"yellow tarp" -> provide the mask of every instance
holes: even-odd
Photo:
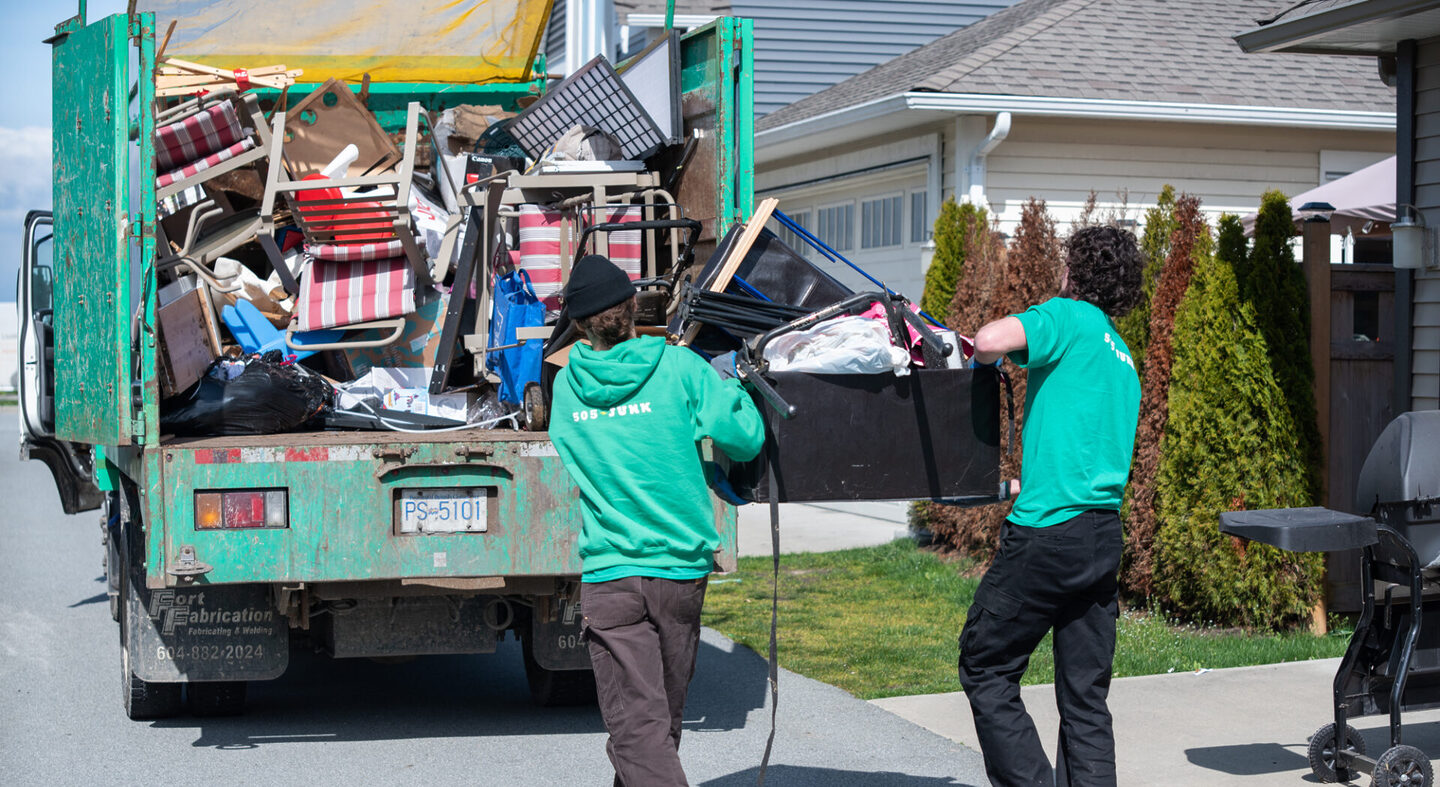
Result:
[[[158,43],[172,19],[178,23],[164,54],[223,68],[250,67],[278,64],[306,70],[302,82],[321,82],[330,77],[356,82],[367,72],[377,82],[514,82],[527,81],[553,0],[350,0],[341,3],[334,0],[141,0],[139,9],[155,11]]]

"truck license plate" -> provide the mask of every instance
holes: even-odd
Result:
[[[485,532],[487,528],[488,499],[489,491],[483,487],[440,489],[411,489],[401,490],[399,504],[399,533],[406,534]]]

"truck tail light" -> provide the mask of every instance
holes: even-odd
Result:
[[[288,528],[288,496],[286,490],[241,490],[237,491],[200,491],[195,493],[195,529],[202,530],[257,528]]]

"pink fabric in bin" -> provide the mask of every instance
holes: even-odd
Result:
[[[333,244],[307,244],[306,251],[317,259],[341,262],[354,262],[397,258],[405,255],[402,241],[398,239],[389,241],[365,243]]]
[[[348,262],[314,259],[310,262],[303,280],[297,308],[297,330],[304,331],[331,328],[406,315],[415,310],[413,273],[407,258]]]
[[[182,120],[157,129],[154,134],[154,143],[157,170],[168,171],[175,170],[230,147],[242,139],[243,131],[233,105],[228,101],[222,101]]]
[[[157,178],[157,187],[162,189],[184,179],[188,178],[233,158],[255,147],[255,141],[249,138],[245,138],[231,146],[173,171],[163,174]]]
[[[545,305],[547,312],[557,312],[560,308],[559,298],[563,288],[561,261],[561,233],[569,230],[571,224],[565,221],[561,211],[547,209],[536,205],[521,205],[519,220],[519,267],[528,273],[537,296]],[[567,247],[573,248],[573,237]]]

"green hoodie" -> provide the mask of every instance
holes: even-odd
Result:
[[[709,574],[719,539],[698,441],[708,436],[729,457],[741,462],[756,457],[764,441],[764,425],[753,402],[737,380],[724,380],[692,350],[668,345],[660,337],[639,337],[600,352],[580,343],[572,348],[567,366],[556,380],[549,435],[581,493],[584,525],[579,544],[584,582],[603,582],[636,575],[682,580]]]

